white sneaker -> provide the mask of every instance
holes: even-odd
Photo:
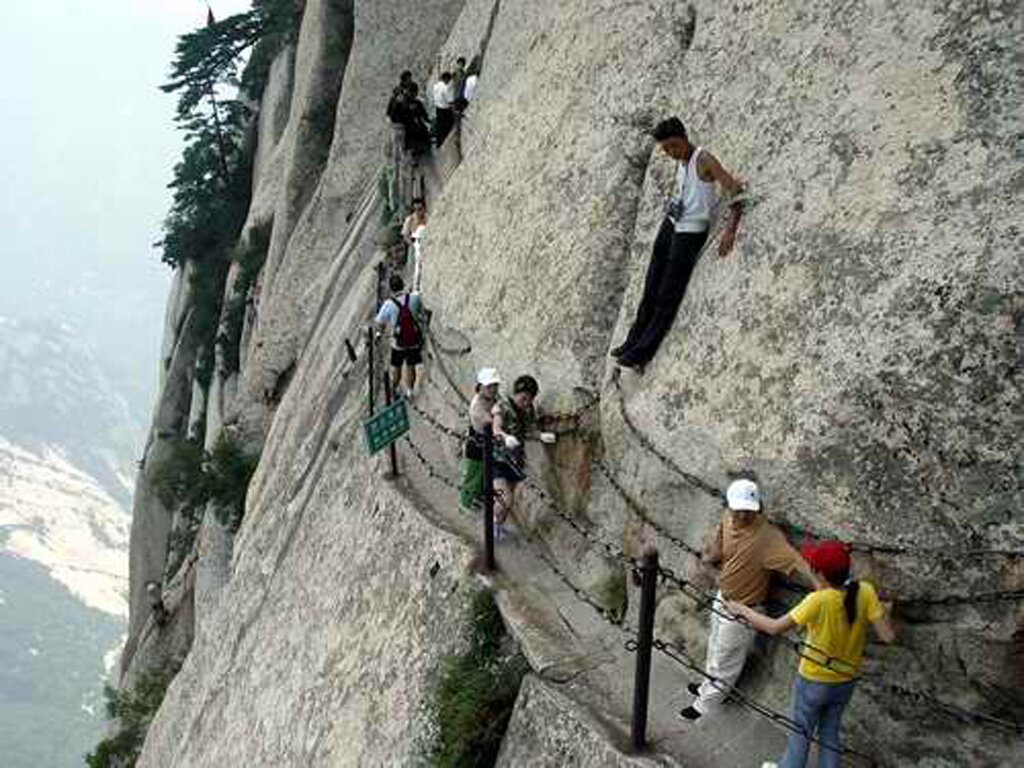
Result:
[[[762,762],[761,768],[778,768],[777,762],[768,761]]]

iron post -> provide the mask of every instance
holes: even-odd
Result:
[[[644,553],[641,566],[641,596],[637,648],[631,740],[633,750],[639,752],[645,750],[649,694],[656,590],[658,570],[658,554],[656,548],[650,547]]]
[[[385,367],[384,374],[384,385],[386,405],[390,406],[392,402],[392,391],[393,385],[390,372]],[[395,443],[392,441],[389,447],[391,471],[392,478],[398,476],[397,456]]]
[[[494,505],[493,482],[493,428],[491,424],[484,425],[483,440],[483,487],[484,519],[485,569],[490,572],[495,570],[494,546]]]
[[[369,415],[373,417],[374,411],[374,360],[375,356],[374,345],[374,329],[372,325],[367,328],[368,377],[369,391]]]

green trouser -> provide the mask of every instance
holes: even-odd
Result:
[[[459,501],[462,506],[469,507],[481,497],[483,492],[483,460],[464,458],[461,488]]]

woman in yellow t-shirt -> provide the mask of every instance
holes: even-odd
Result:
[[[883,642],[892,642],[894,634],[873,586],[869,582],[851,580],[849,548],[839,541],[826,541],[815,545],[804,545],[801,553],[822,582],[823,587],[807,595],[803,601],[783,616],[773,619],[739,603],[729,602],[729,611],[749,620],[757,630],[776,635],[797,625],[806,626],[807,634],[793,690],[791,717],[802,729],[802,733],[793,733],[788,737],[786,751],[778,768],[803,768],[806,763],[810,737],[817,732],[820,743],[818,768],[837,768],[840,764],[839,726],[842,714],[852,695],[859,671],[869,622]]]

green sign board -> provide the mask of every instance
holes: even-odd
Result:
[[[390,405],[386,406],[370,417],[363,420],[363,441],[370,454],[374,454],[390,445],[409,430],[409,420],[407,406],[404,399],[400,398]]]

